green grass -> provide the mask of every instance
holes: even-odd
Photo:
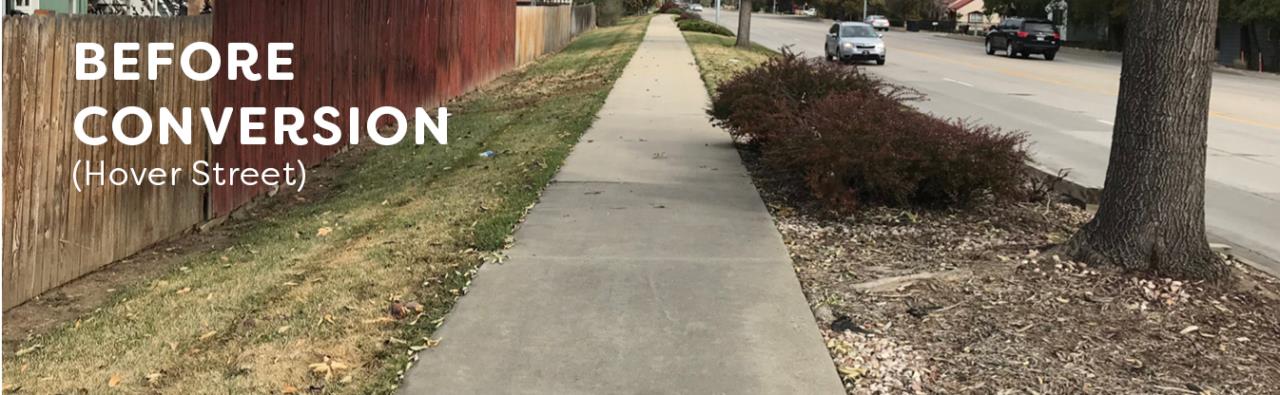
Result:
[[[709,93],[713,96],[716,88],[720,83],[749,68],[758,65],[778,53],[765,47],[755,44],[748,48],[739,48],[734,45],[737,40],[733,37],[729,37],[703,32],[684,31],[682,32],[694,55],[701,74]]]
[[[394,390],[412,347],[422,346],[466,287],[478,266],[504,246],[511,232],[593,120],[611,88],[643,38],[648,17],[623,19],[618,26],[596,30],[577,39],[566,49],[451,104],[449,146],[407,144],[370,151],[343,159],[357,162],[329,183],[327,196],[238,226],[230,248],[181,256],[181,268],[128,287],[95,312],[22,344],[23,356],[7,355],[3,367],[6,390],[20,388],[26,393],[278,393],[318,386],[328,393],[388,393]],[[390,300],[421,302],[424,313],[401,321],[387,320]],[[315,363],[335,368],[328,377],[312,368]],[[492,159],[478,157],[485,149],[499,153]]]

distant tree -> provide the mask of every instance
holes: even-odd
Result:
[[[812,3],[814,7],[822,15],[828,18],[839,20],[861,20],[863,12],[863,0],[817,0]],[[875,10],[879,7],[883,7],[884,0],[874,0],[869,2],[868,8]]]
[[[1130,0],[1128,17],[1133,21],[1127,33],[1109,162],[1099,208],[1095,216],[1064,247],[1067,254],[1086,263],[1111,265],[1178,278],[1197,279],[1216,279],[1224,276],[1226,268],[1207,244],[1205,229],[1205,176],[1208,117],[1212,79],[1211,67],[1216,26],[1205,22],[1217,20],[1218,0]]]
[[[735,46],[746,48],[751,46],[750,35],[750,28],[752,9],[752,0],[741,0],[738,11],[739,13],[738,32]]]
[[[984,2],[984,11],[988,14],[998,14],[1004,16],[1031,17],[1041,17],[1045,16],[1044,7],[1048,2],[1047,0],[988,0]]]
[[[623,0],[623,8],[628,15],[637,15],[646,12],[657,4],[657,0]]]
[[[951,1],[939,0],[884,0],[884,6],[886,13],[891,19],[906,20],[940,20],[947,16],[949,11],[947,6]]]
[[[1280,1],[1274,0],[1221,0],[1220,15],[1223,19],[1241,23],[1250,23],[1261,22],[1280,23]]]

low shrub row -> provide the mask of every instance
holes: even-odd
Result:
[[[690,12],[686,11],[682,11],[675,19],[676,22],[679,22],[687,20],[701,20],[703,19],[700,14]]]
[[[780,55],[723,83],[717,89],[709,115],[749,149],[759,150],[766,167],[802,178],[811,194],[832,208],[844,210],[868,204],[939,207],[964,205],[986,196],[1002,199],[1024,198],[1023,164],[1028,158],[1023,134],[1003,132],[995,128],[939,119],[907,106],[908,101],[919,99],[918,95],[859,72],[856,68],[799,56],[786,50]]]
[[[677,22],[678,28],[683,31],[687,31],[702,32],[725,36],[734,36],[733,32],[726,28],[713,22],[699,19],[684,19]]]

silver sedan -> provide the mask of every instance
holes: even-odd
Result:
[[[873,60],[879,65],[885,64],[887,57],[887,51],[882,34],[876,31],[870,24],[858,22],[839,22],[832,25],[827,35],[825,46],[825,53],[828,59],[848,62]]]

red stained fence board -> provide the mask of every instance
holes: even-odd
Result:
[[[265,77],[260,81],[216,79],[213,88],[214,108],[268,107],[268,115],[260,119],[268,127],[258,135],[267,137],[269,145],[247,146],[239,144],[239,115],[233,116],[224,142],[212,148],[211,160],[222,167],[259,168],[277,167],[300,160],[310,166],[341,150],[341,146],[273,144],[271,107],[299,107],[307,117],[304,137],[317,131],[310,115],[321,106],[334,106],[343,112],[334,122],[349,134],[348,108],[360,107],[360,124],[371,110],[383,106],[396,106],[412,118],[413,108],[437,106],[493,79],[515,66],[515,5],[509,0],[310,0],[219,0],[214,15],[213,42],[224,51],[229,42],[248,42],[256,45],[262,58],[269,42],[293,42],[293,81],[266,81],[264,61],[252,69]],[[220,186],[211,190],[212,215],[222,216],[268,190],[262,186]],[[361,144],[373,143],[362,133]]]

